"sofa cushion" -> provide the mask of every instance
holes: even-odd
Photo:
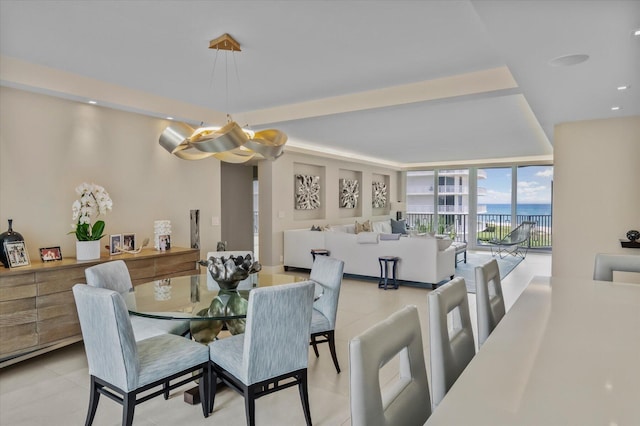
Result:
[[[357,220],[355,223],[355,233],[358,234],[361,232],[372,232],[372,228],[371,223],[369,220],[364,221],[366,222],[360,223]]]
[[[402,234],[396,233],[383,233],[379,234],[380,241],[389,240],[399,240]]]
[[[445,250],[452,245],[452,240],[448,238],[438,238],[437,240],[438,250],[440,251]]]
[[[336,225],[328,226],[328,230],[334,232],[341,232],[346,233],[355,234],[355,225],[353,224],[348,224],[344,225]]]
[[[406,228],[406,222],[404,219],[400,220],[397,220],[391,219],[391,231],[392,233],[405,234],[407,233]]]
[[[376,232],[382,234],[391,234],[392,230],[391,225],[389,220],[384,220],[386,221],[376,221],[372,223],[372,232]]]
[[[378,235],[380,234],[373,232],[361,232],[357,234],[357,242],[361,244],[377,244],[378,242]]]

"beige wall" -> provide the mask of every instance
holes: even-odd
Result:
[[[211,226],[211,217],[220,217],[220,164],[217,160],[185,161],[171,155],[159,146],[158,138],[167,122],[160,119],[47,96],[5,87],[0,87],[0,231],[6,231],[7,219],[13,218],[14,229],[24,236],[32,262],[40,262],[38,247],[61,246],[63,257],[75,257],[75,236],[66,234],[71,228],[71,205],[76,198],[75,187],[82,182],[93,182],[105,187],[113,199],[113,210],[104,217],[107,233],[136,233],[138,242],[149,236],[153,248],[153,221],[168,218],[172,224],[172,245],[190,247],[189,214],[191,209],[200,209],[201,218],[200,239],[202,253],[213,250],[220,237],[220,226]],[[103,245],[108,244],[108,238],[103,238]]]
[[[399,180],[403,178],[401,172],[387,168],[286,151],[284,155],[274,162],[261,162],[258,169],[260,201],[260,262],[266,266],[281,266],[283,251],[283,231],[287,229],[296,229],[309,228],[313,225],[341,224],[389,218],[391,214],[381,214],[375,215],[372,206],[372,181],[375,175],[389,176],[388,193],[388,201],[396,201],[404,199],[404,194],[398,194]],[[297,167],[303,166],[308,170],[321,169],[323,174],[321,182],[323,197],[321,201],[322,217],[305,218],[294,207],[294,176]],[[340,171],[361,172],[360,193],[359,203],[362,207],[362,214],[354,217],[344,217],[344,209],[339,209],[339,177]]]
[[[633,117],[565,123],[556,126],[554,140],[555,169],[554,174],[553,237],[553,263],[552,272],[554,276],[572,276],[592,278],[594,256],[598,252],[640,254],[640,250],[621,248],[619,239],[624,238],[627,230],[640,228],[640,116]]]

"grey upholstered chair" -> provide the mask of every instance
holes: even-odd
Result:
[[[437,406],[471,360],[475,354],[475,345],[469,311],[467,292],[464,278],[457,277],[428,294],[430,337],[430,357],[433,406]]]
[[[418,311],[415,306],[407,306],[349,341],[351,425],[356,426],[422,426],[431,414],[431,406]],[[380,385],[379,370],[397,355],[399,359],[399,376],[396,382],[382,393]]]
[[[122,425],[132,425],[135,405],[199,378],[200,382],[199,388],[204,417],[208,417],[209,361],[209,352],[207,347],[183,337],[170,334],[162,334],[136,343],[127,309],[119,293],[112,290],[94,287],[83,284],[76,284],[73,288],[90,374],[90,398],[86,421],[87,426],[92,424],[101,394],[123,405]],[[184,375],[187,377],[165,388],[149,391],[155,387],[163,385]],[[137,396],[144,392],[143,396]]]
[[[597,254],[595,259],[593,279],[601,281],[613,281],[613,271],[628,272],[636,272],[640,273],[640,255],[607,254],[600,253]]]
[[[215,251],[207,253],[207,260],[211,257],[223,257],[227,258],[232,255],[235,257],[242,256],[243,258],[249,254],[255,262],[255,259],[252,251]],[[240,290],[246,290],[254,288],[258,285],[258,274],[250,274],[246,279],[239,282],[237,289]],[[219,289],[219,286],[216,281],[212,278],[211,274],[207,270],[207,288],[212,290]]]
[[[476,299],[478,330],[478,348],[482,345],[499,322],[505,316],[505,305],[502,290],[500,274],[498,264],[495,259],[491,259],[490,261],[481,266],[475,267],[476,295]]]
[[[209,344],[210,358],[212,365],[212,386],[210,410],[213,412],[217,378],[244,395],[247,424],[253,426],[255,422],[255,399],[270,393],[292,386],[298,386],[307,425],[311,424],[307,385],[308,347],[312,308],[315,284],[310,280],[299,283],[295,283],[254,289],[249,296],[245,333],[217,340]]]
[[[110,289],[119,293],[124,293],[133,291],[133,287],[131,279],[126,263],[122,260],[117,260],[99,264],[85,269],[85,276],[88,286]],[[169,334],[184,335],[188,333],[190,328],[190,320],[168,320],[149,318],[132,315],[131,320],[135,338],[138,341],[161,334]]]
[[[310,343],[313,347],[316,357],[320,357],[317,347],[317,343],[328,343],[331,355],[337,372],[340,373],[340,369],[337,357],[335,343],[335,327],[339,297],[343,275],[344,261],[324,256],[317,256],[313,264],[310,275],[310,279],[323,287],[323,293],[319,299],[314,302],[314,307],[312,313]]]

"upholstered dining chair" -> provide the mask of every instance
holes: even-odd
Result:
[[[311,280],[323,287],[323,293],[314,303],[312,314],[310,344],[313,348],[316,357],[319,357],[317,344],[322,343],[328,343],[334,365],[338,373],[341,373],[336,352],[335,341],[335,327],[339,297],[343,275],[344,261],[324,256],[317,256],[313,264],[310,274],[310,280]]]
[[[242,256],[243,258],[250,255],[254,262],[256,260],[252,251],[241,251],[216,251],[208,252],[206,257],[207,261],[210,257],[220,257],[224,256],[226,259],[232,255],[235,257]],[[237,289],[240,290],[248,290],[253,288],[257,286],[258,282],[258,278],[257,274],[250,274],[247,278],[239,282]],[[218,289],[219,287],[209,272],[207,270],[207,287],[210,289]]]
[[[109,289],[120,293],[124,293],[133,291],[132,281],[126,263],[122,260],[117,260],[99,264],[85,269],[85,278],[89,286]],[[190,329],[190,320],[169,320],[150,318],[133,315],[131,315],[131,321],[134,332],[135,339],[138,341],[161,334],[167,334],[186,335]]]
[[[430,356],[432,389],[433,407],[437,406],[471,360],[475,354],[475,345],[469,311],[467,292],[464,278],[457,277],[428,294],[430,340]]]
[[[209,354],[212,368],[210,412],[214,407],[217,378],[244,396],[247,425],[255,426],[255,399],[292,386],[298,386],[307,425],[311,425],[307,380],[308,348],[312,306],[314,297],[315,284],[311,281],[258,288],[251,291],[248,304],[245,333],[214,341],[209,344]]]
[[[418,311],[415,306],[407,306],[349,341],[351,426],[422,426],[431,414],[431,406]],[[399,376],[394,384],[381,391],[379,370],[397,355],[399,359]]]
[[[608,254],[598,253],[595,258],[593,279],[601,281],[613,281],[613,271],[626,272],[636,272],[640,273],[640,255]]]
[[[492,259],[482,265],[475,268],[476,294],[477,321],[478,323],[478,348],[482,345],[499,322],[504,316],[506,310],[502,290],[500,274],[499,268],[496,259]]]
[[[136,405],[194,380],[200,378],[199,390],[204,417],[208,417],[209,364],[209,352],[207,347],[186,338],[170,334],[163,334],[140,341],[135,340],[127,309],[119,293],[112,290],[77,283],[72,289],[76,304],[89,368],[90,380],[90,396],[86,422],[86,426],[92,425],[97,409],[101,394],[123,405],[122,424],[131,426]],[[166,384],[187,374],[187,377],[174,384]],[[154,391],[150,390],[162,384],[163,388]]]

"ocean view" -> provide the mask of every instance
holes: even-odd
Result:
[[[551,215],[551,204],[517,204],[517,215]],[[511,204],[486,204],[487,210],[487,214],[494,214],[511,215]]]

